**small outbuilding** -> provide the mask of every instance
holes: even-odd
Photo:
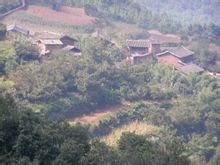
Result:
[[[190,64],[183,66],[177,69],[179,70],[183,73],[187,75],[189,75],[193,73],[195,73],[200,74],[204,72],[204,69],[199,66],[195,64]]]
[[[14,32],[15,33],[19,33],[23,35],[28,36],[30,33],[30,31],[19,25],[14,22],[13,24],[7,26],[6,31],[7,29],[7,33]]]

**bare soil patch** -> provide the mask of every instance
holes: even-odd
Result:
[[[62,7],[60,11],[55,11],[47,7],[38,6],[32,5],[33,6],[29,6],[27,10],[28,13],[41,18],[46,21],[51,21],[64,23],[73,25],[82,26],[92,24],[95,19],[92,17],[86,15],[85,12],[83,8],[76,8],[66,7]]]
[[[210,44],[209,46],[209,50],[212,51],[219,53],[220,53],[220,46],[219,46],[215,44]]]
[[[75,121],[86,123],[94,123],[109,115],[113,113],[122,111],[124,106],[125,105],[119,105],[111,107],[110,107],[103,109],[100,111],[92,113],[88,115],[86,115],[76,118],[69,120],[70,122]]]
[[[151,30],[147,31],[150,33],[150,39],[152,39],[160,41],[162,43],[175,43],[177,44],[181,42],[181,38],[177,35],[171,34],[164,34],[156,30]]]

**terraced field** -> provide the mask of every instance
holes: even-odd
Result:
[[[82,8],[76,8],[66,7],[62,7],[60,11],[55,11],[47,7],[37,6],[31,5],[33,6],[29,6],[27,10],[27,13],[31,15],[36,16],[46,21],[50,21],[57,22],[65,23],[71,25],[85,26],[86,25],[92,24],[94,20],[95,19],[91,17],[86,15],[84,9]]]
[[[21,0],[0,0],[0,5],[5,5],[18,2]]]

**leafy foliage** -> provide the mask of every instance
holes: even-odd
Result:
[[[40,116],[28,110],[19,110],[11,97],[1,95],[0,100],[0,141],[1,147],[0,158],[0,162],[6,164],[30,163],[41,164],[121,164],[122,161],[126,164],[132,164],[134,160],[138,164],[152,164],[150,163],[157,164],[157,159],[152,155],[159,156],[162,153],[143,137],[132,134],[126,134],[120,139],[118,149],[113,149],[98,141],[89,144],[88,130],[80,125],[70,126],[65,121],[51,121],[44,116]]]
[[[1,23],[0,26],[0,40],[1,40],[5,39],[6,33],[6,26],[5,25]]]

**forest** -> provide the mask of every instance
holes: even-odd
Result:
[[[159,144],[154,144],[146,140],[145,137],[129,133],[124,133],[118,143],[118,148],[111,148],[104,143],[94,139],[90,144],[89,139],[89,133],[88,128],[79,124],[71,126],[63,120],[55,121],[50,120],[42,115],[36,114],[26,109],[18,108],[11,97],[7,95],[0,95],[0,130],[1,136],[0,143],[1,147],[0,156],[0,162],[4,164],[38,164],[47,165],[52,164],[59,165],[80,164],[85,165],[110,164],[114,165],[127,164],[127,165],[134,164],[180,164],[189,164],[188,160],[180,154],[183,152],[184,148],[180,139]]]
[[[52,51],[49,57],[43,62],[39,59],[39,50],[28,37],[21,35],[8,35],[6,31],[6,25],[0,23],[0,160],[0,164],[94,164],[131,165],[136,164],[181,165],[196,164],[218,165],[220,158],[220,146],[219,142],[220,132],[220,96],[218,80],[206,73],[185,75],[167,65],[158,62],[153,55],[144,63],[137,65],[133,65],[126,60],[128,51],[123,41],[121,45],[98,37],[93,37],[87,34],[96,28],[115,27],[111,25],[116,22],[121,22],[147,30],[156,28],[162,32],[175,34],[180,36],[182,44],[195,52],[195,62],[209,72],[218,73],[220,69],[219,63],[220,53],[209,49],[210,44],[218,46],[220,42],[220,26],[214,15],[219,12],[219,1],[203,1],[199,7],[197,1],[166,1],[155,0],[155,2],[139,0],[135,2],[128,0],[119,1],[113,0],[56,0],[52,1],[44,0],[36,1],[28,0],[28,5],[41,5],[48,6],[58,12],[62,6],[84,7],[86,14],[96,18],[95,24],[69,35],[73,36],[77,35],[82,56],[74,56],[61,50]],[[109,145],[108,141],[102,140],[120,127],[126,126],[133,122],[139,122],[146,126],[152,126],[156,128],[152,133],[135,134],[135,132],[123,132],[115,146]],[[103,118],[94,124],[71,123],[70,120],[97,112],[106,108],[122,105],[122,110]],[[182,22],[175,19],[183,14],[182,10],[189,14],[195,8],[199,9],[195,15],[204,14],[200,18],[195,16],[191,22],[186,23],[188,15]],[[142,32],[135,34],[130,34],[125,37],[144,38],[150,34]],[[209,20],[206,25],[201,20],[205,18]],[[173,8],[171,12],[163,14],[169,8]],[[213,8],[212,13],[208,12],[208,7]],[[168,44],[164,46],[166,51],[166,47],[173,46]],[[201,19],[198,23],[193,20]],[[83,27],[70,27],[79,29]],[[143,2],[149,7],[144,7]],[[53,23],[48,25],[53,28]],[[121,40],[125,39],[116,36]]]
[[[73,116],[78,116],[90,113],[102,108],[119,104],[124,100],[131,102],[132,106],[125,111],[120,112],[116,115],[99,122],[97,126],[89,126],[91,139],[108,135],[113,129],[130,122],[138,120],[146,122],[163,128],[162,132],[154,136],[164,139],[168,138],[173,140],[177,137],[181,139],[184,146],[187,146],[183,152],[186,157],[194,156],[194,162],[211,162],[218,158],[218,143],[215,139],[219,137],[219,110],[220,106],[219,101],[219,92],[216,90],[217,84],[216,80],[206,75],[191,75],[186,77],[168,66],[161,64],[157,64],[154,58],[146,65],[132,65],[126,62],[122,62],[119,68],[116,64],[124,59],[123,52],[108,42],[95,38],[86,38],[81,41],[83,57],[77,58],[69,54],[63,56],[63,52],[56,52],[44,63],[40,63],[34,58],[37,54],[36,48],[27,43],[28,41],[22,43],[15,41],[11,44],[7,44],[0,50],[4,54],[1,63],[1,72],[5,77],[0,86],[1,93],[7,96],[8,94],[14,99],[19,109],[29,109],[28,112],[35,116],[41,115],[35,119],[24,119],[25,122],[30,121],[43,122]],[[7,156],[16,161],[42,161],[38,152],[45,152],[45,149],[31,152],[35,155],[26,155],[28,147],[24,147],[22,153],[19,149],[20,156],[14,151],[20,138],[16,138],[11,145],[12,148],[0,154],[3,156],[2,160],[8,159]],[[60,147],[55,155],[51,155],[53,160],[62,153],[61,149],[66,146],[75,147],[73,142],[68,142],[61,145],[62,141],[58,143]],[[35,139],[29,142],[32,147],[30,150],[36,149],[34,148]],[[37,130],[42,131],[47,124],[41,129],[34,123],[32,123]],[[1,113],[2,122],[6,122],[3,110]],[[132,161],[147,161],[141,159],[132,157]],[[48,136],[46,135],[39,135],[37,143],[41,142],[41,136]],[[16,135],[29,139],[25,134],[29,132],[24,131],[25,135]],[[152,104],[145,104],[144,100],[152,101]],[[0,126],[7,126],[5,130],[11,130],[8,124]],[[24,125],[24,129],[35,130]],[[154,141],[153,146],[158,145],[157,143],[162,141]],[[149,151],[154,153],[159,152],[162,157],[161,151]],[[26,112],[20,111],[21,115],[26,115]],[[110,152],[115,154],[111,149],[105,148]],[[45,114],[49,119],[40,116]],[[95,143],[95,147],[99,147],[99,143]],[[5,132],[3,128],[2,130],[1,137]],[[27,60],[31,56],[32,62]],[[23,132],[18,124],[19,131]],[[96,148],[94,150],[103,153]],[[146,148],[142,148],[144,153]],[[90,155],[92,160],[94,155]],[[30,109],[36,113],[30,112]],[[2,144],[8,144],[3,141]],[[31,127],[30,123],[26,124]],[[153,161],[157,161],[152,157]],[[66,145],[69,143],[73,145]]]
[[[220,6],[220,2],[217,0],[201,0],[187,1],[181,0],[177,1],[169,0],[164,1],[162,0],[136,0],[136,2],[146,6],[146,8],[159,13],[163,13],[167,14],[172,18],[178,22],[185,23],[183,24],[198,23],[203,24],[212,23],[214,22],[219,25],[220,23],[218,17],[219,19],[220,11],[219,13]]]
[[[12,0],[10,1],[0,1],[0,14],[3,14],[7,12],[20,6],[21,5],[21,1],[19,0]]]

